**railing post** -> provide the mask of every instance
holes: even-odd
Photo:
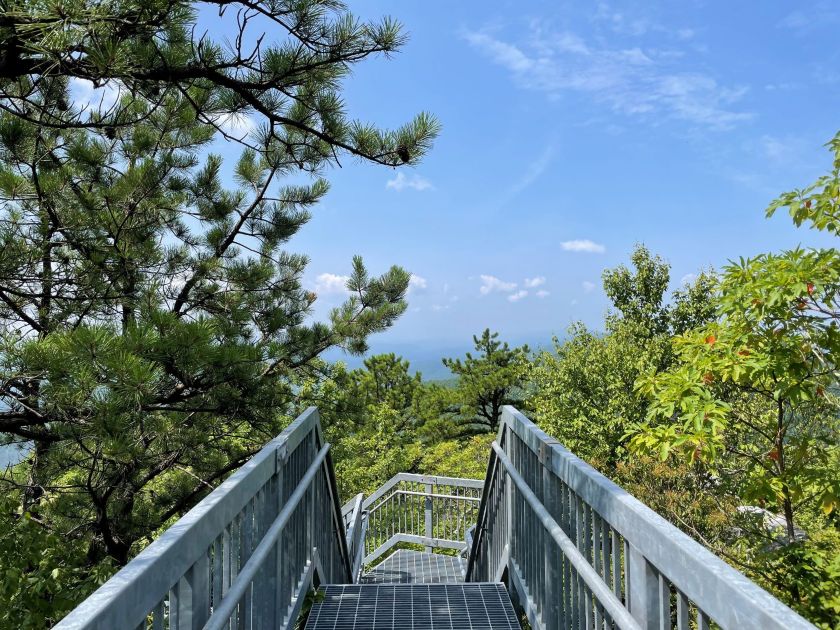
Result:
[[[559,594],[560,579],[558,563],[559,557],[556,546],[547,539],[543,547],[543,564],[545,593],[544,606],[542,620],[545,628],[558,628],[557,610],[560,599]],[[546,448],[541,459],[543,494],[543,503],[548,506],[557,506],[557,499],[556,484],[552,478],[553,474],[550,469],[552,450]]]
[[[425,501],[425,536],[429,539],[433,538],[432,501],[431,495],[433,491],[433,485],[429,483],[425,483],[425,490],[426,494]],[[426,545],[425,550],[427,553],[431,553],[433,549],[431,545]]]
[[[285,565],[282,544],[286,533],[279,536],[274,546],[274,595],[273,599],[274,607],[274,628],[282,628],[287,608],[281,604],[285,603],[283,596],[284,580],[285,574],[284,569]],[[278,514],[284,505],[285,477],[285,466],[288,455],[287,450],[284,445],[278,449],[275,457],[276,477],[276,495],[275,500]]]
[[[632,545],[628,545],[626,549],[628,550],[626,561],[627,573],[627,587],[630,613],[640,625],[643,630],[658,630],[659,624],[658,614],[659,596],[659,587],[658,573],[641,552]]]

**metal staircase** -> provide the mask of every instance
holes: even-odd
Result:
[[[329,451],[314,407],[305,413],[57,625],[61,629],[141,630],[270,629],[302,627],[302,612],[309,630],[444,628],[454,630],[520,627],[520,617],[534,628],[588,630],[742,629],[793,630],[815,627],[565,449],[511,406],[505,408],[484,481],[399,474],[367,498],[360,495],[340,507]]]

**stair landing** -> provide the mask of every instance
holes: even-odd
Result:
[[[515,614],[506,588],[501,583],[464,583],[464,564],[461,557],[406,550],[398,550],[365,574],[359,584],[339,584],[322,586],[309,614],[305,630],[520,630],[521,626]]]
[[[404,584],[408,583],[421,584],[454,583],[463,582],[465,568],[462,559],[458,556],[428,553],[401,549],[392,554],[361,577],[361,583],[365,584],[398,583]]]
[[[421,630],[437,629],[454,630],[517,630],[521,628],[504,585],[488,583],[460,583],[456,584],[375,584],[329,585],[322,587],[323,599],[313,604],[305,630]]]

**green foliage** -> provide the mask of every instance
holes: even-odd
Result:
[[[302,380],[297,399],[298,411],[309,405],[317,405],[327,438],[332,445],[332,453],[340,495],[346,498],[361,492],[371,493],[396,473],[414,470],[421,456],[421,447],[416,438],[415,431],[418,421],[414,412],[416,395],[421,386],[421,375],[410,375],[408,362],[391,353],[367,358],[362,368],[348,372],[343,364],[321,364],[316,373]]]
[[[113,570],[108,563],[99,564],[94,571],[84,570],[84,546],[73,540],[66,540],[43,526],[31,513],[21,513],[19,493],[8,493],[0,498],[0,512],[4,528],[0,538],[0,556],[3,560],[0,576],[0,598],[5,604],[0,610],[0,628],[35,630],[50,626],[72,609],[75,605],[109,577]]]
[[[608,314],[604,334],[589,331],[582,323],[573,324],[563,342],[555,338],[555,352],[543,352],[537,358],[531,371],[532,389],[527,401],[537,421],[575,453],[611,474],[626,455],[626,429],[646,414],[648,402],[633,389],[640,374],[665,370],[673,360],[670,336],[690,323],[707,319],[709,315],[708,300],[712,279],[710,274],[702,274],[690,285],[676,291],[666,303],[669,274],[669,266],[642,246],[637,246],[631,257],[633,270],[623,266],[604,272],[604,287],[616,310]]]
[[[718,492],[732,494],[744,502],[766,506],[782,516],[784,527],[777,540],[767,541],[767,531],[749,532],[740,546],[748,573],[772,587],[781,596],[812,619],[831,625],[837,622],[837,578],[834,557],[840,553],[837,513],[840,509],[840,441],[840,402],[835,391],[838,384],[840,253],[836,248],[798,249],[742,259],[725,267],[714,297],[716,320],[689,330],[673,339],[677,360],[667,372],[649,371],[638,380],[638,391],[651,399],[646,421],[629,430],[633,450],[657,455],[664,461],[675,455],[689,462],[702,462],[723,479]],[[837,137],[829,144],[835,153],[834,170],[805,189],[783,194],[768,208],[768,215],[785,206],[798,226],[804,222],[837,235],[838,175],[840,144]]]
[[[458,379],[456,403],[459,407],[460,418],[453,418],[455,426],[450,429],[454,435],[467,435],[478,432],[495,432],[498,428],[503,406],[514,402],[526,380],[529,362],[529,349],[527,345],[511,349],[507,343],[498,341],[498,333],[485,329],[481,337],[473,336],[477,356],[468,352],[464,360],[447,358],[442,361]]]
[[[411,374],[409,363],[393,354],[382,354],[366,358],[363,368],[347,371],[343,364],[319,364],[317,372],[300,383],[298,402],[300,409],[317,404],[327,438],[332,445],[332,452],[340,494],[345,499],[360,492],[371,493],[397,473],[407,472],[483,479],[486,472],[490,443],[495,436],[487,433],[463,439],[452,438],[446,427],[450,420],[444,413],[452,398],[452,390],[433,383],[423,382],[420,373]]]
[[[419,161],[438,129],[428,114],[393,132],[347,119],[340,96],[342,80],[357,62],[372,54],[395,51],[404,40],[393,20],[363,25],[338,2],[251,3],[239,26],[274,26],[272,37],[285,32],[283,42],[261,41],[254,56],[193,36],[197,6],[186,2],[105,2],[81,0],[68,3],[13,2],[5,7],[0,32],[0,321],[0,436],[32,445],[24,461],[0,477],[0,492],[13,502],[0,513],[4,538],[4,615],[31,609],[34,626],[50,624],[88,592],[100,577],[125,562],[283,428],[301,383],[319,367],[318,355],[333,346],[364,353],[369,335],[387,329],[404,311],[409,274],[397,267],[374,276],[356,256],[348,285],[351,296],[322,322],[310,321],[316,296],[301,285],[307,259],[287,247],[329,189],[321,174],[344,154],[391,166]],[[222,160],[207,149],[233,115],[259,117],[233,170],[233,183],[228,187]],[[386,404],[405,415],[393,399],[409,381],[384,394],[366,447],[401,438]],[[114,88],[115,104],[90,107],[71,100],[76,77]],[[409,465],[396,457],[393,467]]]
[[[37,2],[10,0],[4,3],[0,37],[0,97],[6,109],[31,122],[43,121],[53,127],[101,129],[113,138],[121,128],[134,126],[144,120],[144,111],[175,97],[185,101],[182,119],[199,123],[260,152],[285,152],[303,169],[312,170],[344,153],[392,166],[417,163],[430,145],[440,125],[426,112],[394,130],[383,131],[366,122],[348,119],[340,88],[357,62],[374,55],[390,56],[407,41],[400,25],[390,18],[365,23],[351,15],[344,4],[333,0],[221,1],[162,0],[142,1],[80,0]],[[108,90],[90,103],[73,103],[59,87],[69,79],[86,81]],[[213,36],[198,17],[208,10],[219,13],[237,31],[220,40]],[[234,123],[250,117],[254,122],[254,132],[240,131]],[[137,142],[152,147],[153,140],[138,137]]]

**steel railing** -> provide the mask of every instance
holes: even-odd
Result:
[[[353,560],[346,541],[345,524],[340,510],[328,445],[323,439],[317,410],[313,406],[296,419],[291,425],[59,623],[60,630],[164,629],[183,630],[230,628],[286,628],[294,626],[305,596],[315,581],[334,583],[352,582]]]
[[[672,628],[705,630],[709,628],[780,630],[815,628],[804,619],[564,448],[511,406],[504,408],[501,427],[492,448],[476,529],[470,533],[471,548],[466,579],[470,581],[505,581],[513,597],[525,611],[533,628],[660,630]]]
[[[364,500],[362,507],[366,514],[366,530],[364,539],[365,553],[362,563],[366,565],[387,554],[402,543],[422,544],[426,550],[447,549],[464,550],[467,530],[476,523],[483,484],[481,480],[399,473]]]

